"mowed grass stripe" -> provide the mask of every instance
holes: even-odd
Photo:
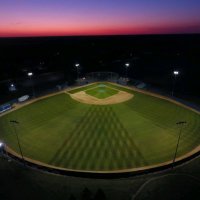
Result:
[[[64,157],[66,157],[66,161],[69,163],[71,163],[71,160],[73,156],[73,152],[76,152],[76,148],[77,148],[81,140],[82,141],[84,139],[85,135],[85,126],[89,126],[90,123],[87,123],[90,115],[91,115],[91,112],[87,111],[86,110],[86,114],[83,116],[81,118],[78,123],[74,128],[70,134],[70,136],[66,142],[65,141],[65,145],[62,145],[60,151],[61,152],[56,152],[56,160],[52,161],[56,164],[63,163],[61,162],[65,161]]]

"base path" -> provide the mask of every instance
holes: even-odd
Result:
[[[116,94],[111,96],[104,99],[99,99],[90,95],[86,94],[86,92],[85,91],[81,91],[73,94],[68,94],[72,97],[71,98],[82,103],[88,104],[101,105],[117,104],[120,103],[130,100],[132,97],[133,99],[133,94],[127,93],[129,92],[120,91]]]

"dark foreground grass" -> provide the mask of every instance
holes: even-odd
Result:
[[[200,181],[195,177],[189,175],[181,174],[166,174],[159,177],[157,177],[153,178],[147,181],[146,185],[144,185],[135,197],[134,200],[147,199],[152,200],[157,199],[159,198],[163,200],[167,200],[190,199],[195,199],[199,197],[200,195]]]
[[[18,120],[20,123],[16,128],[20,139],[24,155],[43,162],[57,166],[74,169],[89,170],[115,170],[146,166],[170,160],[173,158],[179,131],[179,127],[175,123],[180,120],[185,120],[188,122],[183,131],[178,152],[178,156],[188,152],[199,144],[200,134],[199,135],[200,125],[200,118],[198,114],[164,100],[163,100],[126,89],[124,90],[134,93],[134,99],[121,104],[105,106],[89,105],[79,103],[70,98],[69,94],[62,94],[39,101],[0,118],[0,138],[8,145],[18,152],[19,152],[13,127],[9,124],[10,119]]]
[[[34,199],[53,200],[108,200],[161,200],[159,199],[166,200],[196,200],[200,195],[200,158],[194,160],[173,170],[165,171],[161,173],[140,176],[121,179],[116,179],[112,180],[104,179],[100,180],[87,178],[69,177],[60,176],[42,173],[33,169],[23,167],[14,162],[7,162],[7,160],[0,158],[0,176],[1,180],[0,195],[1,195],[0,199],[4,200],[23,199],[36,200]],[[102,191],[104,194],[104,198],[97,198],[98,191]]]

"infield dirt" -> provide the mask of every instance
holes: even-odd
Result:
[[[120,91],[116,94],[111,96],[104,99],[99,99],[90,95],[86,94],[86,92],[85,91],[81,91],[74,94],[68,94],[72,97],[71,98],[82,103],[88,104],[101,105],[117,104],[120,103],[130,100],[132,97],[133,99],[133,94],[131,94],[127,92],[123,91]]]

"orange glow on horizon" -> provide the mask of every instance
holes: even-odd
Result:
[[[4,29],[1,29],[0,33],[0,37],[19,37],[46,36],[65,36],[98,35],[120,35],[153,34],[159,34],[188,33],[192,33],[193,29],[197,28],[195,24],[193,25],[187,24],[189,25],[176,25],[172,26],[168,25],[168,26],[164,25],[150,26],[135,26],[130,27],[124,26],[116,26],[114,27],[110,26],[105,27],[101,26],[92,27],[94,26],[86,26],[84,27],[83,25],[79,27],[75,26],[70,27],[48,26],[44,26],[41,24],[40,26],[24,27],[14,27],[10,28],[4,27]],[[200,32],[200,27],[199,30]],[[187,30],[189,29],[190,31]]]

